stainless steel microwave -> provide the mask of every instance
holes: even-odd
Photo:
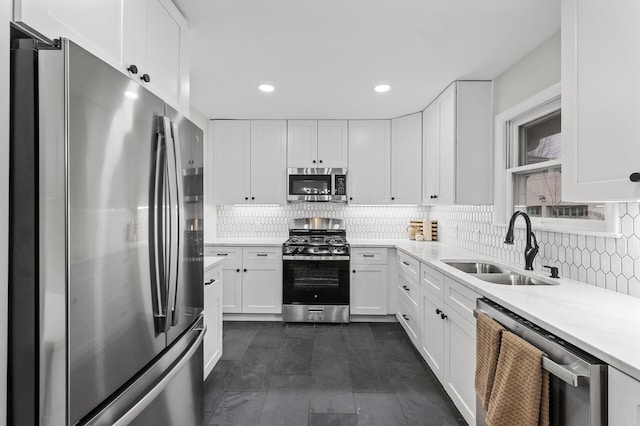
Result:
[[[288,168],[287,191],[287,200],[290,202],[347,202],[347,196],[346,192],[347,182],[347,170],[343,168]]]

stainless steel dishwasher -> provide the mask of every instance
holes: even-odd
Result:
[[[485,298],[477,299],[475,314],[484,313],[512,332],[546,353],[542,365],[550,374],[550,425],[585,426],[607,426],[607,364],[606,364],[536,325],[522,317]],[[486,414],[478,398],[476,404],[476,425],[485,425]]]

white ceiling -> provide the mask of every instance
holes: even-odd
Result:
[[[454,79],[493,79],[554,34],[560,29],[560,2],[556,0],[196,0],[173,0],[187,19],[193,31],[191,46],[191,102],[193,107],[210,118],[390,118],[421,110]],[[258,92],[257,85],[264,82],[274,84],[276,91],[269,94]],[[374,93],[373,86],[382,82],[390,84],[392,90],[384,94]]]

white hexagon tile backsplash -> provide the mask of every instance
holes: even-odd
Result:
[[[387,239],[406,238],[409,220],[426,218],[439,219],[439,240],[448,243],[512,262],[523,263],[524,230],[517,230],[515,234],[515,244],[511,246],[504,244],[505,227],[493,225],[494,206],[450,206],[429,208],[422,206],[350,206],[342,204],[300,204],[281,206],[216,206],[217,221],[216,236],[220,238],[262,237],[267,238],[287,238],[289,219],[316,216],[346,219],[348,237],[361,239],[365,238]],[[558,266],[560,275],[640,298],[640,203],[621,203],[620,208],[622,238],[599,237],[557,232],[536,231],[536,235],[540,246],[539,254],[534,264],[536,271],[544,265]]]

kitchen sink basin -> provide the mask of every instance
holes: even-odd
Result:
[[[511,272],[507,270],[494,264],[482,262],[470,261],[445,261],[443,262],[463,272],[473,274],[502,274]]]
[[[558,283],[531,277],[516,273],[500,273],[498,274],[474,274],[477,278],[490,283],[505,285],[557,285]]]
[[[470,260],[443,260],[444,263],[463,272],[470,274],[479,279],[489,283],[503,285],[556,285],[559,283],[548,280],[532,277],[508,270],[501,266],[492,263]]]

